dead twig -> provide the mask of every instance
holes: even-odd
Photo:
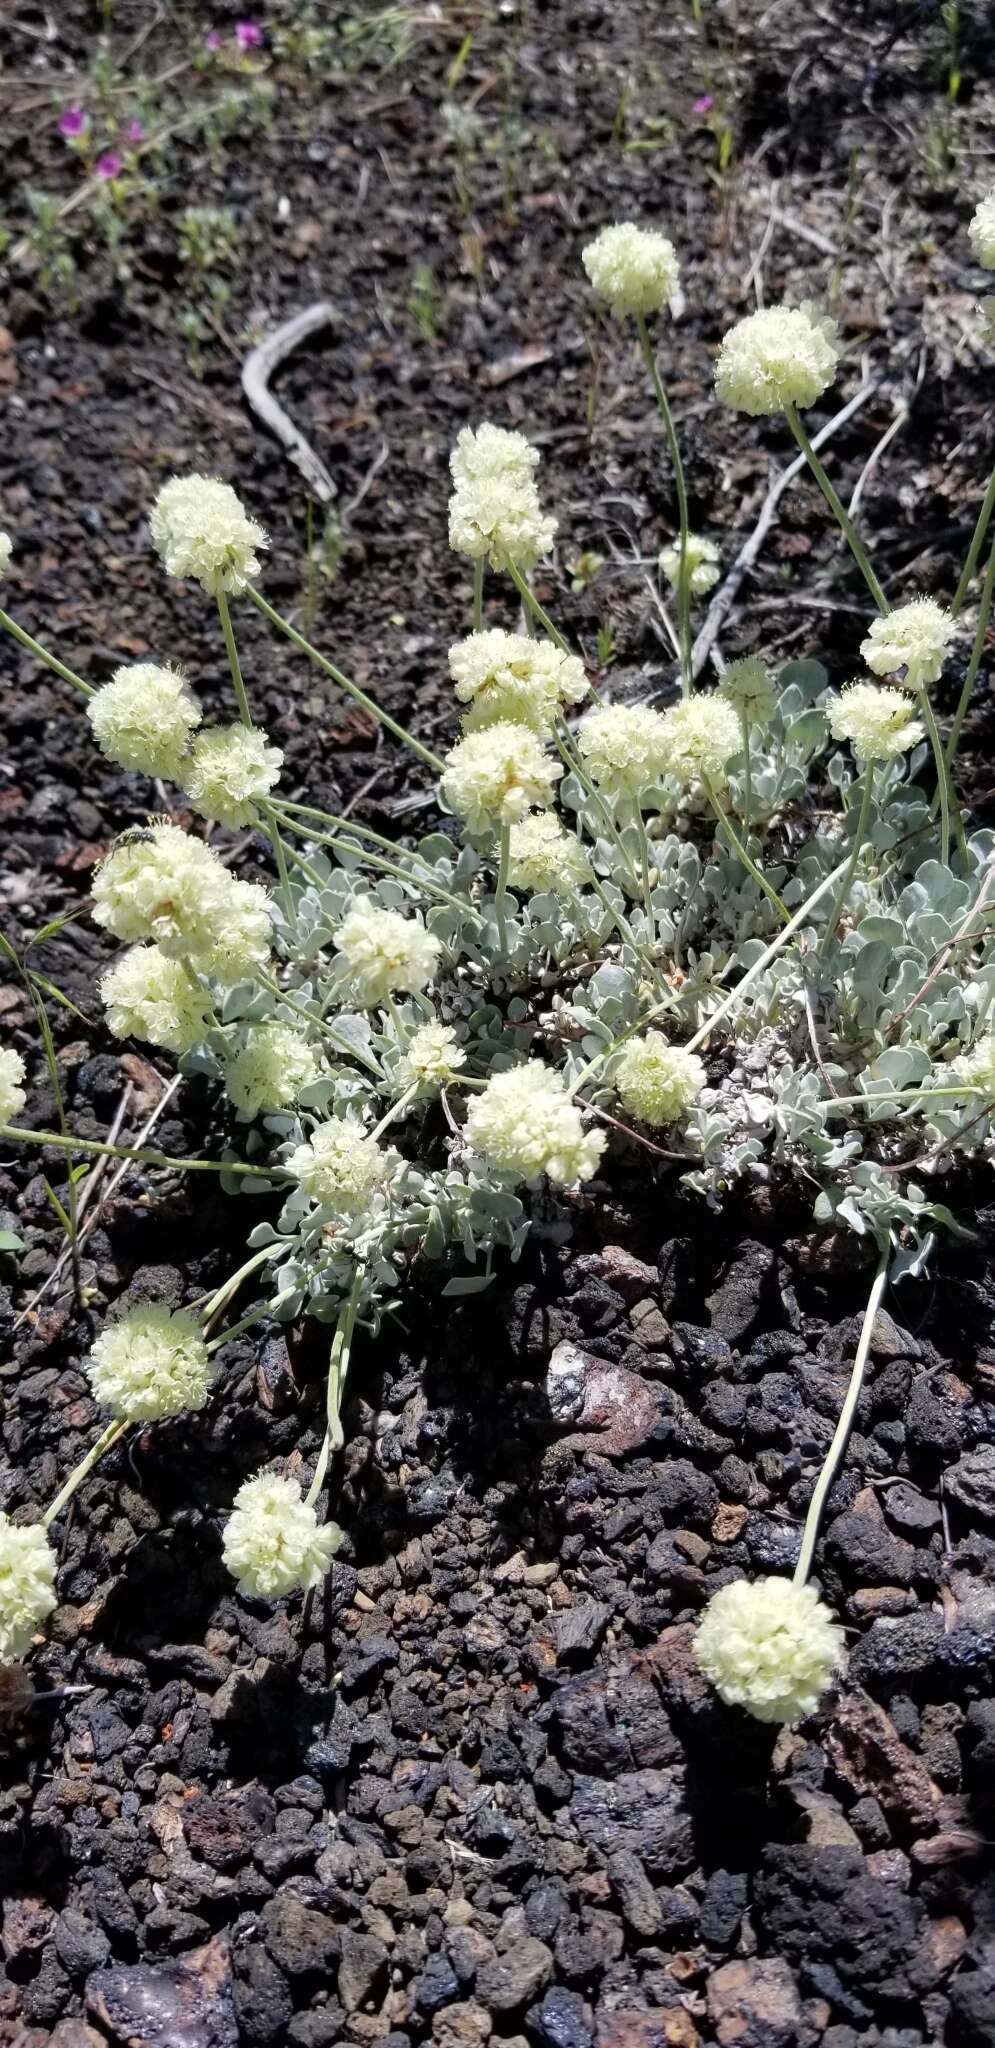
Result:
[[[283,323],[250,352],[243,365],[241,379],[243,392],[250,408],[281,444],[304,477],[310,491],[324,506],[337,497],[336,485],[321,459],[281,406],[269,388],[270,380],[278,367],[300,344],[334,320],[336,311],[328,301],[320,301],[304,309]]]

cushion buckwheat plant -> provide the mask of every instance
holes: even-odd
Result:
[[[325,1485],[342,1438],[341,1401],[358,1328],[373,1331],[412,1264],[437,1264],[442,1290],[465,1295],[522,1252],[535,1203],[569,1216],[630,1159],[682,1179],[711,1208],[734,1183],[782,1175],[813,1194],[816,1221],[873,1246],[876,1266],[839,1429],[812,1494],[795,1577],[725,1582],[708,1605],[697,1639],[699,1664],[725,1702],[765,1720],[790,1721],[817,1708],[840,1658],[840,1628],[808,1582],[823,1504],[842,1454],[888,1277],[923,1267],[938,1229],[960,1227],[943,1194],[951,1163],[987,1153],[995,1133],[995,939],[988,904],[995,839],[975,826],[956,788],[958,738],[982,659],[994,578],[986,575],[958,705],[944,736],[930,694],[951,658],[987,527],[988,497],[958,593],[914,591],[893,608],[799,418],[843,373],[835,326],[812,306],[766,308],[735,323],[717,353],[717,398],[747,415],[783,416],[841,526],[868,594],[847,674],[832,678],[813,656],[778,665],[756,651],[696,674],[690,614],[722,572],[715,546],[690,532],[680,446],[649,328],[679,292],[678,257],[665,233],[622,223],[605,228],[583,253],[590,283],[618,321],[612,345],[638,346],[651,372],[676,499],[665,532],[648,537],[678,600],[674,672],[649,676],[642,701],[589,701],[594,679],[543,608],[530,580],[558,531],[537,490],[538,452],[523,432],[489,422],[461,429],[451,459],[450,546],[473,564],[466,616],[444,622],[453,687],[451,729],[443,756],[381,709],[278,613],[258,583],[267,537],[229,482],[195,476],[168,481],[150,511],[151,536],[167,576],[196,583],[215,609],[231,672],[232,718],[211,724],[179,670],[153,661],[121,669],[99,691],[77,678],[98,745],[115,767],[147,779],[148,825],[122,834],[93,875],[92,918],[119,950],[99,983],[109,1035],[152,1046],[213,1083],[229,1124],[220,1155],[184,1163],[253,1198],[245,1265],[213,1296],[180,1309],[135,1308],[96,1333],[85,1369],[106,1426],[36,1524],[0,1517],[0,1654],[24,1655],[54,1605],[57,1547],[46,1534],[99,1459],[133,1427],[191,1427],[213,1396],[217,1322],[250,1272],[262,1297],[242,1320],[315,1318],[332,1330],[325,1439],[308,1486],[268,1468],[244,1479],[224,1528],[223,1555],[244,1597],[265,1601],[318,1586],[346,1537],[326,1512]],[[251,607],[375,716],[435,775],[439,823],[414,844],[281,795],[281,748],[253,719],[238,654],[239,606]],[[6,1143],[100,1152],[99,1141],[23,1127],[30,1048],[0,1044],[0,1125]],[[265,856],[266,882],[231,871],[245,829]],[[989,263],[991,196],[971,224],[974,251]],[[211,833],[174,822],[191,804]]]

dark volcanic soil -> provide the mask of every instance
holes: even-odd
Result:
[[[712,2048],[980,2048],[995,2041],[995,1478],[990,1189],[965,1181],[951,1199],[979,1236],[890,1303],[818,1555],[822,1585],[848,1627],[849,1673],[816,1722],[778,1737],[717,1705],[690,1661],[692,1623],[722,1575],[790,1570],[810,1489],[837,1416],[869,1279],[857,1246],[814,1233],[805,1200],[778,1187],[718,1218],[666,1182],[647,1189],[644,1155],[619,1160],[603,1197],[576,1201],[481,1304],[458,1309],[415,1287],[394,1330],[358,1350],[335,1497],[349,1539],[324,1596],[267,1610],[236,1600],[220,1560],[220,1524],[238,1482],[270,1458],[310,1471],[319,1441],[323,1334],[263,1331],[223,1350],[217,1395],[202,1416],[138,1436],[85,1486],[62,1529],[61,1605],[30,1664],[35,1703],[2,1689],[0,2039],[25,2048],[384,2044],[389,2048]],[[527,429],[543,448],[545,496],[561,517],[560,551],[541,593],[589,655],[610,618],[620,667],[668,693],[673,671],[643,572],[674,528],[671,489],[634,350],[594,321],[576,259],[584,232],[616,214],[663,219],[685,252],[686,309],[667,337],[668,376],[692,474],[693,518],[735,552],[785,451],[781,429],[721,416],[708,395],[710,356],[725,325],[764,295],[835,295],[855,390],[864,364],[879,386],[835,445],[834,473],[850,490],[901,403],[909,417],[866,480],[861,515],[890,588],[951,588],[990,457],[990,360],[975,345],[964,221],[989,176],[991,27],[983,7],[960,7],[960,102],[947,112],[944,32],[932,5],[732,9],[578,5],[425,8],[402,61],[307,74],[278,64],[272,132],[178,153],[126,226],[131,278],[122,285],[91,236],[79,242],[76,309],[45,295],[29,263],[13,265],[0,337],[0,520],[16,537],[10,608],[96,683],[126,659],[180,657],[208,703],[222,701],[224,649],[199,592],[164,582],[150,555],[144,517],[164,475],[195,466],[230,476],[273,534],[266,589],[302,615],[305,509],[299,479],[241,408],[237,362],[253,333],[322,295],[335,301],[335,329],[282,373],[279,391],[337,476],[344,542],[337,577],[319,581],[317,638],[424,736],[450,729],[444,649],[467,622],[467,577],[445,546],[446,456],[458,426],[486,415]],[[80,1361],[110,1302],[193,1298],[238,1263],[247,1210],[181,1178],[132,1170],[106,1201],[83,1251],[84,1310],[52,1275],[61,1241],[36,1158],[0,1164],[0,1228],[17,1223],[28,1252],[3,1258],[5,1508],[42,1505],[97,1432]],[[68,690],[4,642],[4,929],[16,936],[81,903],[94,857],[163,795],[106,767]],[[253,699],[289,753],[288,789],[403,831],[421,779],[352,709],[238,614]],[[862,589],[805,484],[790,495],[725,637],[729,652],[820,653],[845,681],[864,627]],[[86,99],[95,9],[10,2],[0,26],[9,170],[65,200],[80,172],[55,130],[59,107]],[[93,986],[102,946],[84,920],[42,950],[44,969],[80,1008],[53,1014],[74,1129],[135,1135],[163,1098],[157,1064],[104,1043]],[[190,201],[233,206],[242,238],[232,298],[196,379],[177,328],[176,217]],[[211,21],[192,8],[114,3],[114,47],[155,79],[197,45]],[[30,1009],[12,980],[0,988],[0,1031],[30,1059],[35,1123],[54,1114]],[[206,1142],[215,1105],[192,1083],[160,1109],[154,1142],[175,1155]],[[715,139],[693,103],[708,93],[735,130],[733,171],[717,182]],[[992,723],[987,689],[972,727],[974,790],[989,793]],[[454,150],[447,97],[480,121],[469,161]],[[608,558],[589,588],[572,590],[572,565],[586,547]],[[14,239],[24,227],[23,189],[7,206]],[[269,30],[304,11],[269,8]]]

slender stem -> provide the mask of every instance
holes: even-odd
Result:
[[[978,622],[971,654],[948,739],[945,757],[948,771],[952,770],[969,702],[983,655],[995,592],[995,543],[993,543],[986,567],[981,596]],[[995,483],[994,470],[990,490]]]
[[[838,523],[879,611],[886,615],[890,609],[889,603],[874,572],[863,544],[849,515],[833,486],[793,404],[785,404],[785,415],[800,449],[804,456],[826,501]]]
[[[703,776],[702,780],[709,803],[721,831],[728,839],[736,855],[746,871],[757,884],[785,922],[790,921],[790,914],[780,895],[767,880],[760,869],[753,861],[727,815],[719,804],[714,790],[708,778]]]
[[[690,617],[690,581],[687,558],[690,533],[686,485],[680,449],[670,405],[665,392],[644,316],[638,315],[637,326],[641,349],[649,371],[665,430],[673,472],[679,519],[680,552],[677,590],[682,690],[685,696],[690,694],[693,680]]]
[[[637,801],[632,808],[639,846],[644,909],[651,943],[656,941],[656,922],[652,899],[650,853],[647,832],[641,810]]]
[[[495,912],[497,925],[499,950],[502,958],[506,958],[508,950],[507,923],[507,888],[510,853],[510,825],[502,824],[500,836],[499,859],[495,893]]]
[[[47,1530],[69,1501],[83,1480],[105,1454],[130,1426],[128,1422],[114,1418],[107,1425],[90,1450],[73,1470],[43,1516],[42,1524]]]
[[[341,1308],[331,1347],[326,1402],[326,1430],[312,1481],[306,1496],[307,1505],[313,1505],[324,1482],[332,1450],[341,1448],[344,1438],[341,1423],[341,1401],[347,1375],[365,1268],[361,1263],[356,1266],[349,1295]]]
[[[715,1011],[698,1029],[685,1048],[689,1052],[699,1050],[719,1024],[725,1021],[754,983],[805,922],[816,905],[836,884],[846,865],[845,860],[831,871],[804,902]],[[571,1094],[576,1094],[583,1083],[621,1047],[674,1005],[675,998],[672,992],[668,997],[645,1012],[588,1063],[572,1084]]]
[[[533,616],[539,622],[547,636],[562,652],[570,654],[569,645],[534,594],[526,578],[515,563],[509,561],[508,568],[513,581],[521,597],[525,608],[527,629],[531,632],[529,617]]]
[[[255,1251],[249,1259],[224,1281],[220,1287],[207,1297],[201,1312],[205,1331],[220,1312],[229,1306],[242,1282],[270,1258],[272,1247],[268,1246],[260,1250]]]
[[[955,619],[962,610],[970,584],[976,571],[977,565],[995,506],[995,466],[993,466],[976,524],[963,570],[950,609]]]
[[[934,713],[927,689],[923,687],[917,694],[932,750],[936,769],[941,826],[941,861],[945,866],[949,863],[950,842],[951,794],[950,778]]]
[[[64,664],[22,627],[4,610],[0,608],[0,626],[7,631],[40,662],[89,698],[96,694],[95,689]]]
[[[369,1133],[371,1139],[378,1140],[389,1127],[403,1112],[418,1094],[420,1083],[416,1078],[404,1091],[391,1106]]]
[[[849,895],[861,849],[866,837],[875,769],[875,763],[872,759],[866,767],[858,816],[851,853],[831,910],[827,925],[818,949],[817,957],[822,960],[834,936],[838,922]]]
[[[791,917],[788,922],[705,1023],[701,1025],[688,1044],[687,1051],[697,1051],[720,1023],[725,1021],[755,982],[809,917],[811,912],[838,880],[847,865],[844,860],[829,873]]]
[[[264,823],[264,828],[272,846],[276,862],[280,884],[285,900],[288,916],[291,908],[290,881],[285,850],[276,817],[271,804],[267,801],[261,801],[259,807]]]
[[[623,942],[629,945],[649,979],[661,987],[666,986],[659,968],[637,938],[626,918],[612,903],[599,878],[592,873],[590,880],[590,886],[610,916]],[[670,992],[670,1003],[676,1002],[676,997]]]
[[[557,750],[568,769],[579,781],[589,801],[593,802],[601,817],[607,831],[620,855],[632,885],[632,893],[638,897],[640,890],[640,881],[606,800],[588,775],[579,756],[573,748],[567,728],[563,727],[561,731],[554,731],[553,737]]]
[[[410,889],[420,889],[434,895],[464,916],[475,914],[471,905],[448,892],[429,872],[412,874],[397,862],[389,860],[378,854],[363,852],[364,863],[404,882]],[[328,847],[337,854],[340,850],[341,841],[332,836],[296,823],[293,818],[289,817],[284,820],[287,829],[303,839],[315,844]],[[294,806],[295,810],[305,807]]]
[[[743,738],[744,766],[743,816],[747,845],[749,838],[752,816],[752,764],[751,731],[749,716],[745,707],[741,707],[740,715]]]
[[[220,590],[217,594],[217,602],[241,723],[251,729],[253,722],[241,670],[226,593]]]
[[[821,1099],[813,1106],[826,1108],[831,1111],[847,1107],[873,1107],[888,1103],[917,1103],[933,1099],[984,1096],[988,1093],[984,1087],[968,1084],[889,1091],[885,1090],[848,1095],[839,1095]]]
[[[890,1249],[887,1241],[882,1248],[878,1265],[864,1317],[847,1392],[834,1434],[816,1484],[805,1520],[799,1557],[793,1577],[794,1585],[803,1586],[809,1576],[824,1507],[846,1447],[861,1391],[876,1319],[887,1283]]]
[[[206,1345],[210,1355],[253,1326],[263,1317],[272,1312],[276,1301],[259,1304],[245,1315],[238,1322],[222,1331]]]
[[[440,757],[424,745],[385,711],[365,692],[324,656],[277,611],[268,602],[254,586],[248,585],[246,593],[261,613],[300,650],[304,653],[365,710],[437,773],[442,773],[444,764]]]
[[[372,1055],[366,1055],[348,1041],[339,1038],[332,1027],[313,1013],[303,1001],[298,1000],[294,991],[282,989],[274,978],[263,970],[257,969],[255,978],[276,997],[304,1019],[327,1044],[339,1054],[358,1061],[382,1083],[381,1069]]]
[[[485,563],[484,558],[480,557],[475,561],[474,571],[472,621],[472,629],[475,633],[481,631],[483,626],[483,602]]]
[[[395,999],[392,993],[388,991],[385,995],[384,1006],[391,1020],[397,1040],[402,1046],[408,1043],[409,1033],[399,1010]]]
[[[201,1159],[174,1158],[164,1153],[146,1148],[129,1148],[82,1138],[77,1135],[27,1129],[8,1124],[0,1124],[0,1137],[19,1142],[35,1143],[75,1152],[79,1151],[162,1167],[175,1171],[237,1172],[270,1180],[275,1177],[288,1178],[285,1170],[278,1166],[262,1167],[239,1161],[213,1161]]]

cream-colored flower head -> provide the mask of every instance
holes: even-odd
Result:
[[[208,947],[221,932],[230,886],[230,876],[216,854],[201,841],[170,824],[161,823],[119,841],[95,873],[93,886],[94,920],[125,943],[152,939],[172,958],[185,958]]]
[[[394,1080],[399,1092],[416,1085],[422,1093],[437,1093],[466,1062],[466,1053],[449,1027],[437,1022],[429,1022],[415,1029],[408,1039],[395,1069]]]
[[[701,1058],[682,1047],[669,1044],[663,1033],[652,1029],[643,1036],[629,1040],[614,1071],[614,1084],[624,1107],[630,1114],[652,1128],[664,1128],[677,1122],[697,1099],[705,1083],[706,1073]]]
[[[355,900],[334,934],[333,943],[340,957],[342,975],[351,999],[366,1008],[384,1004],[389,994],[421,992],[435,977],[442,949],[440,941],[417,920],[378,906],[371,898]]]
[[[298,1030],[277,1020],[249,1027],[244,1045],[224,1066],[224,1086],[240,1119],[248,1120],[267,1110],[281,1110],[295,1102],[303,1088],[318,1078],[319,1062],[317,1051]]]
[[[969,224],[968,233],[973,252],[980,266],[989,271],[995,270],[995,187],[993,187],[978,204]]]
[[[777,704],[777,693],[771,678],[763,662],[757,657],[742,657],[726,665],[719,679],[719,689],[723,698],[752,723],[765,724],[772,716]]]
[[[350,1118],[334,1116],[316,1127],[309,1141],[296,1148],[288,1157],[287,1166],[303,1193],[315,1201],[344,1215],[353,1216],[365,1210],[384,1180],[388,1165],[387,1156],[374,1138],[364,1133],[361,1126]]]
[[[294,1591],[309,1591],[324,1581],[344,1535],[335,1523],[318,1524],[315,1507],[304,1499],[299,1483],[272,1473],[261,1473],[239,1487],[223,1536],[223,1561],[237,1581],[239,1592],[249,1599],[273,1600]]]
[[[917,689],[936,681],[940,675],[945,657],[956,633],[956,622],[948,610],[930,598],[920,597],[874,619],[860,651],[869,668],[879,676],[891,675],[904,667],[908,684]]]
[[[25,1107],[26,1093],[23,1084],[26,1074],[25,1064],[20,1054],[10,1047],[0,1047],[0,1125],[11,1123]]]
[[[564,771],[527,726],[502,721],[479,732],[468,733],[446,756],[440,788],[444,801],[474,834],[492,831],[521,821],[530,810],[546,808],[553,802],[554,785]]]
[[[559,1075],[537,1061],[493,1074],[483,1091],[471,1100],[465,1128],[467,1143],[482,1154],[491,1166],[521,1182],[536,1183],[545,1175],[557,1185],[569,1186],[594,1177],[607,1140],[604,1131],[584,1128],[580,1110],[570,1097]]]
[[[632,797],[659,781],[666,772],[669,758],[669,743],[664,715],[650,707],[616,705],[593,710],[584,716],[577,729],[577,745],[591,779],[604,793]]]
[[[487,558],[495,569],[504,569],[510,562],[523,571],[530,570],[550,551],[558,524],[543,513],[534,476],[540,458],[537,450],[519,433],[485,423],[476,429],[462,429],[449,462],[455,488],[449,502],[449,539],[452,549],[475,560]]]
[[[468,731],[506,722],[524,724],[545,737],[550,734],[564,706],[579,703],[587,695],[588,683],[582,660],[564,652],[548,640],[534,639],[499,628],[472,634],[449,649],[449,663],[457,699],[470,707],[463,724]]]
[[[257,551],[269,546],[265,530],[249,517],[235,490],[222,480],[197,474],[172,478],[159,492],[149,517],[152,541],[169,576],[197,581],[209,595],[240,594],[258,573],[260,566]]]
[[[56,1558],[41,1524],[26,1526],[14,1524],[6,1514],[0,1511],[0,1660],[18,1659],[26,1654],[39,1627],[58,1604],[55,1590]]]
[[[850,742],[856,756],[862,763],[893,760],[909,750],[923,737],[924,727],[916,717],[916,701],[902,691],[865,681],[856,680],[830,705],[829,727],[834,740]]]
[[[685,554],[685,563],[688,588],[692,596],[701,596],[713,588],[719,579],[719,552],[716,544],[706,537],[689,533]],[[670,586],[677,592],[680,583],[681,565],[681,547],[679,538],[662,549],[659,558],[659,568]]]
[[[741,751],[743,742],[740,722],[731,704],[716,692],[699,692],[673,705],[663,714],[668,749],[667,772],[684,786],[701,777],[712,781],[723,778],[729,758]]]
[[[178,779],[198,813],[233,829],[255,821],[258,801],[265,798],[278,781],[284,757],[259,728],[234,724],[210,728],[198,734]]]
[[[607,303],[616,318],[656,314],[676,296],[680,280],[679,262],[673,244],[661,232],[641,228],[631,222],[605,226],[582,253],[582,263],[596,295]]]
[[[228,987],[244,979],[251,979],[268,961],[272,930],[272,916],[269,893],[261,884],[232,879],[226,901],[223,928],[193,959],[194,968]]]
[[[989,1102],[995,1105],[995,1033],[990,1031],[980,1036],[971,1049],[948,1067],[938,1070],[936,1078],[938,1085],[952,1080],[981,1090]]]
[[[100,988],[109,1030],[117,1038],[135,1037],[180,1056],[203,1039],[208,1029],[213,1007],[210,993],[192,980],[182,963],[165,955],[156,945],[132,947],[102,976]]]
[[[0,579],[5,578],[8,573],[13,552],[13,542],[11,536],[5,531],[0,531]]]
[[[839,360],[839,340],[835,322],[809,305],[795,308],[776,306],[753,312],[735,325],[723,339],[716,367],[715,388],[720,400],[752,416],[781,412],[788,405],[804,408],[813,405],[834,380]]]
[[[174,1417],[205,1405],[211,1387],[212,1369],[199,1318],[188,1310],[173,1310],[159,1302],[140,1305],[108,1324],[96,1340],[84,1366],[94,1398],[114,1416],[130,1423],[141,1423]]]
[[[718,1589],[708,1604],[694,1640],[694,1652],[699,1666],[727,1704],[740,1706],[762,1722],[792,1723],[814,1712],[842,1656],[845,1636],[811,1585],[797,1586],[787,1578],[771,1575],[752,1582],[736,1580]]]
[[[203,712],[182,675],[176,670],[147,662],[123,666],[87,702],[86,711],[98,743],[106,757],[124,769],[173,780],[178,779],[191,732],[199,725]]]
[[[511,887],[523,891],[570,896],[590,880],[592,871],[588,855],[575,833],[567,831],[553,812],[540,812],[511,827],[509,851],[508,880]]]

